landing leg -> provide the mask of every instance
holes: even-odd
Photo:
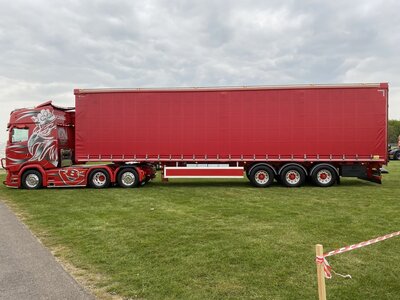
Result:
[[[164,183],[168,183],[168,178],[165,178],[164,175],[164,167],[161,172],[161,182]]]

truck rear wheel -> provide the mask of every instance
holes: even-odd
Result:
[[[281,183],[288,187],[297,187],[301,186],[305,182],[306,176],[305,172],[304,171],[301,167],[294,165],[293,165],[285,167],[280,174]]]
[[[311,175],[312,180],[315,185],[322,187],[328,187],[333,185],[336,181],[336,172],[332,167],[326,166],[317,166],[313,171]]]
[[[253,186],[258,187],[267,187],[271,185],[273,181],[274,177],[274,172],[270,167],[261,165],[263,166],[258,166],[253,168],[250,173],[249,176],[250,181]]]
[[[127,168],[122,170],[118,173],[117,180],[118,184],[120,187],[127,188],[137,187],[139,183],[139,178],[138,174],[136,170],[132,168]]]
[[[107,171],[103,169],[97,169],[92,171],[89,177],[89,185],[93,188],[98,188],[96,189],[104,188],[108,187],[110,183],[110,177]]]
[[[42,176],[40,172],[36,170],[27,170],[23,175],[21,184],[23,188],[28,189],[38,189],[42,187]]]

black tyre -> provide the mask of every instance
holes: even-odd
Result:
[[[313,171],[311,175],[312,182],[316,185],[322,187],[329,187],[333,185],[336,181],[337,177],[337,173],[333,167],[322,165],[324,166],[317,166]]]
[[[394,160],[400,160],[400,151],[397,151],[394,155]]]
[[[35,170],[27,170],[23,175],[21,184],[23,188],[28,189],[38,189],[42,187],[42,176],[40,172]]]
[[[293,165],[291,165],[286,167],[281,171],[280,175],[280,179],[282,184],[288,187],[298,187],[304,184],[306,177],[306,175],[304,171],[301,167]]]
[[[256,187],[260,187],[263,188],[267,187],[271,185],[274,179],[274,172],[270,167],[266,166],[255,166],[251,171],[249,175],[249,179],[252,185]]]
[[[99,189],[103,188],[107,188],[110,184],[110,177],[107,171],[103,169],[97,169],[92,171],[89,177],[89,186],[93,188]]]
[[[119,186],[124,188],[128,188],[137,187],[139,183],[139,177],[137,171],[133,168],[124,168],[118,173],[117,180]]]

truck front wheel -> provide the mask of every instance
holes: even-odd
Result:
[[[273,181],[274,177],[274,171],[270,168],[267,166],[257,166],[259,167],[254,167],[251,171],[249,175],[249,178],[252,185],[256,187],[267,187],[271,185]]]
[[[23,188],[28,189],[38,189],[42,187],[42,176],[40,172],[35,170],[27,170],[23,175],[21,184]]]
[[[110,183],[110,177],[107,171],[102,169],[98,169],[93,171],[92,171],[89,177],[89,185],[93,188],[98,188],[96,189],[104,188],[108,187]]]
[[[132,168],[128,168],[121,170],[118,174],[117,179],[118,185],[124,188],[128,188],[137,187],[139,183],[139,178],[138,174],[136,170]]]

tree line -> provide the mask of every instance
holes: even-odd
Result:
[[[396,144],[397,146],[399,136],[400,134],[400,120],[389,120],[388,123],[388,140],[390,144]]]

